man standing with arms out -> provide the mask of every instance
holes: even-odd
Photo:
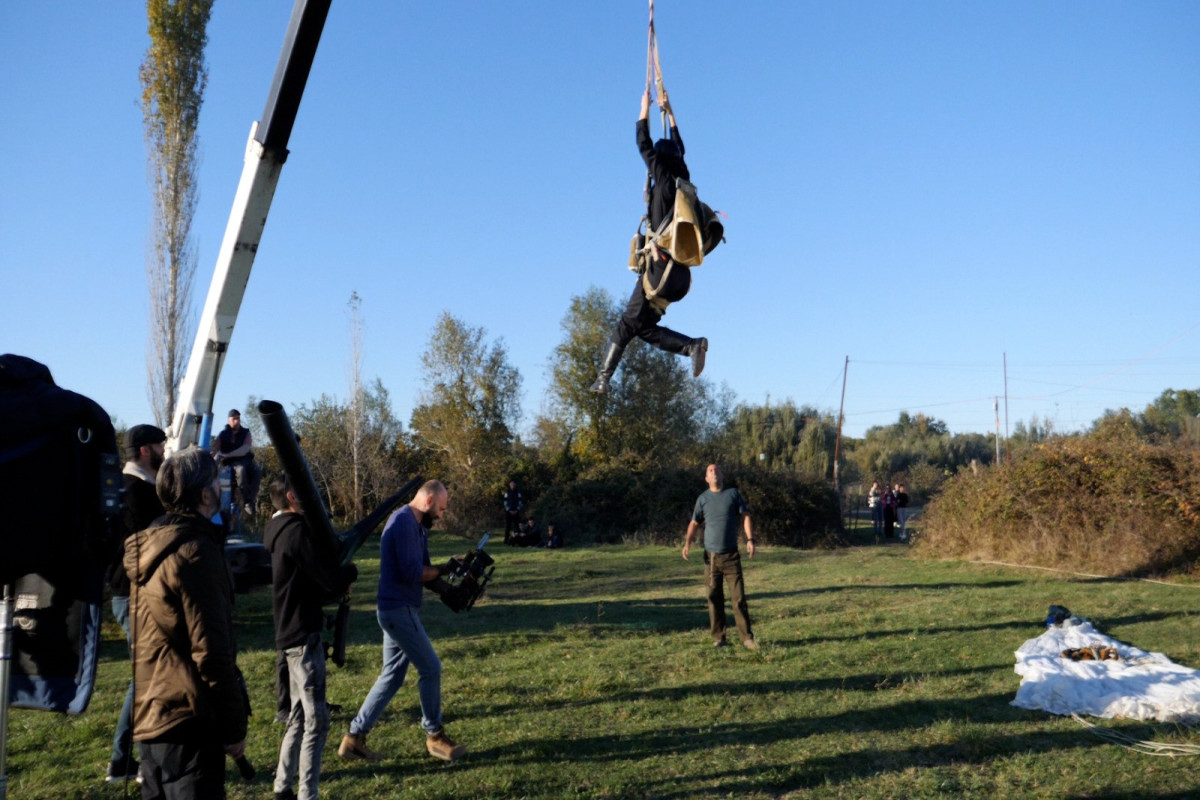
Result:
[[[448,503],[447,489],[439,482],[431,479],[421,487],[412,501],[391,514],[380,541],[380,576],[377,599],[377,620],[383,632],[383,669],[339,746],[339,755],[344,758],[378,761],[382,757],[367,747],[367,736],[404,680],[410,664],[416,668],[423,727],[427,735],[427,751],[434,757],[449,761],[460,759],[468,748],[451,740],[443,730],[441,707],[441,663],[418,617],[423,587],[437,592],[446,585],[440,579],[453,565],[453,561],[440,568],[431,566],[427,541],[428,529],[445,514]]]
[[[238,758],[244,754],[248,711],[247,695],[237,664],[232,612],[233,590],[222,551],[224,529],[210,521],[220,506],[220,485],[213,457],[199,448],[189,448],[166,459],[157,476],[157,493],[167,512],[153,527],[135,534],[126,545],[124,564],[132,585],[131,614],[136,690],[133,712],[134,741],[141,743],[142,800],[224,799],[225,754]]]
[[[724,476],[719,466],[712,462],[706,470],[707,491],[701,494],[695,505],[692,519],[688,526],[682,551],[683,559],[688,560],[692,541],[700,525],[704,524],[705,572],[711,635],[716,646],[725,646],[726,616],[724,605],[724,582],[728,581],[736,625],[744,647],[754,650],[758,647],[753,635],[744,588],[743,576],[737,538],[739,515],[744,521],[743,526],[748,556],[752,559],[755,553],[754,536],[749,507],[736,488],[724,488]]]
[[[216,438],[214,445],[214,455],[219,466],[233,466],[237,483],[241,490],[245,513],[253,515],[262,473],[254,460],[252,435],[248,428],[241,426],[240,413],[237,409],[230,409],[228,417],[228,424]]]
[[[317,799],[322,754],[330,724],[329,711],[326,700],[326,661],[321,635],[324,625],[323,604],[343,595],[357,576],[357,568],[351,563],[343,568],[327,543],[314,540],[304,520],[299,503],[287,477],[282,476],[271,483],[270,496],[276,512],[264,529],[264,545],[271,552],[273,587],[273,611],[276,634],[276,648],[285,654],[292,704],[280,751],[274,786],[275,800],[297,800],[292,786],[299,779],[299,800]]]
[[[123,537],[109,570],[108,579],[112,592],[112,610],[115,618],[129,640],[129,606],[130,582],[123,567],[124,543],[132,535],[149,527],[165,511],[156,492],[156,474],[164,459],[165,432],[152,425],[134,425],[126,434],[126,460],[123,470],[123,490],[121,520]],[[134,685],[131,679],[120,713],[105,781],[111,783],[137,779],[139,764],[133,756],[131,721]]]
[[[515,481],[510,480],[503,501],[506,522],[504,542],[512,545],[512,533],[519,532],[520,520],[520,513],[524,505],[522,494],[518,489]]]

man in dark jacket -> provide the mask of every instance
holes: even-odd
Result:
[[[249,700],[236,661],[237,649],[233,625],[233,591],[222,551],[223,529],[211,521],[220,506],[220,487],[215,460],[204,450],[190,448],[169,457],[158,471],[156,490],[167,512],[155,525],[130,537],[123,560],[131,585],[131,620],[136,690],[133,711],[133,740],[141,744],[142,800],[177,798],[224,798],[225,754],[238,758],[244,754]]]
[[[156,474],[164,459],[165,432],[152,425],[134,425],[126,434],[126,460],[123,470],[123,489],[121,519],[122,537],[107,576],[112,592],[112,609],[115,618],[129,639],[129,606],[130,582],[123,566],[124,544],[128,537],[147,528],[165,512],[156,492]],[[131,720],[134,685],[131,680],[119,716],[106,781],[110,783],[137,779],[139,763],[133,757]]]
[[[275,798],[297,798],[292,786],[299,781],[299,800],[317,799],[322,753],[330,725],[330,716],[326,698],[326,661],[321,635],[324,625],[323,605],[343,595],[358,575],[353,563],[342,568],[328,543],[314,540],[306,524],[298,501],[286,476],[273,481],[270,487],[271,502],[277,510],[264,530],[264,544],[271,554],[273,582],[273,607],[276,635],[276,648],[285,654],[292,705],[280,750],[274,785]]]
[[[213,453],[219,465],[233,467],[238,487],[241,491],[246,513],[253,516],[261,477],[261,470],[254,460],[252,435],[249,429],[242,426],[239,409],[230,409],[227,426],[218,434],[214,443]]]
[[[633,293],[612,334],[597,378],[590,391],[604,394],[627,345],[636,337],[665,351],[689,356],[692,360],[693,376],[698,377],[703,371],[708,344],[705,338],[691,338],[659,325],[667,303],[681,300],[690,288],[690,268],[677,264],[663,280],[670,263],[670,255],[655,248],[644,277],[657,291],[656,303],[647,297],[642,275],[638,277]],[[637,145],[651,175],[648,223],[652,231],[658,230],[662,222],[673,215],[676,191],[675,178],[691,179],[684,158],[684,146],[668,101],[665,106],[669,119],[669,137],[652,143],[649,131],[650,93],[648,89],[643,96],[636,131]]]
[[[519,532],[520,526],[520,514],[524,506],[523,496],[519,490],[515,481],[510,480],[508,487],[503,498],[503,504],[506,522],[504,542],[511,545],[514,532]]]

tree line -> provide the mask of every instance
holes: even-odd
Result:
[[[942,421],[902,412],[896,425],[872,427],[863,438],[841,441],[840,498],[833,486],[837,423],[835,414],[790,401],[756,404],[738,402],[730,389],[692,378],[683,360],[636,340],[629,348],[605,396],[588,391],[619,305],[608,292],[594,287],[573,298],[561,322],[562,337],[550,356],[547,396],[542,411],[525,431],[519,430],[521,374],[510,362],[503,341],[445,311],[439,316],[421,354],[421,386],[408,425],[396,417],[387,388],[378,380],[363,382],[358,373],[362,338],[354,335],[354,380],[349,401],[327,394],[291,409],[290,416],[315,478],[335,517],[345,521],[362,515],[414,475],[440,478],[455,492],[448,523],[453,530],[472,533],[501,523],[500,499],[509,480],[516,480],[527,500],[527,515],[567,532],[577,543],[630,541],[674,542],[681,536],[702,486],[704,465],[717,460],[752,503],[759,533],[765,542],[795,546],[825,545],[840,542],[840,510],[855,503],[871,481],[906,481],[918,498],[933,493],[948,476],[973,461],[988,464],[994,456],[993,440],[980,434],[950,434]],[[278,466],[252,410],[246,414],[268,475]],[[350,302],[354,331],[361,325],[357,295]]]

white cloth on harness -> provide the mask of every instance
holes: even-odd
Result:
[[[1176,664],[1161,653],[1152,653],[1118,641],[1099,632],[1090,622],[1073,617],[1059,626],[1051,626],[1041,636],[1027,641],[1017,650],[1015,671],[1023,678],[1012,705],[1061,715],[1082,714],[1105,718],[1120,718],[1189,724],[1200,722],[1200,671]],[[1064,650],[1094,646],[1115,647],[1121,658],[1115,661],[1075,661],[1060,655]]]

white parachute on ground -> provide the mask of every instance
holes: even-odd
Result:
[[[1152,653],[1105,636],[1086,620],[1071,616],[1058,624],[1053,624],[1039,637],[1026,641],[1016,652],[1015,670],[1023,680],[1011,705],[1061,715],[1076,715],[1188,724],[1200,723],[1200,671],[1179,665],[1160,653]],[[1076,660],[1063,655],[1064,651],[1104,651],[1113,647],[1118,657],[1114,660]]]

